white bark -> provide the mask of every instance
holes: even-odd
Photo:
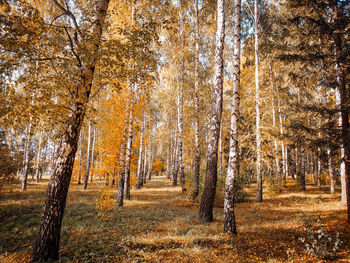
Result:
[[[255,43],[254,48],[255,46],[255,89],[256,111],[256,162],[257,190],[257,201],[261,203],[263,199],[262,186],[261,162],[261,143],[260,120],[260,99],[259,76],[259,40],[258,33],[259,35],[258,21],[259,17],[258,4],[258,0],[255,0],[254,5],[254,25],[255,31],[254,35]]]
[[[224,231],[229,233],[236,234],[236,227],[234,209],[235,195],[234,197],[235,179],[239,173],[239,133],[238,135],[240,113],[239,109],[240,99],[240,68],[241,46],[241,0],[234,0],[234,20],[235,24],[234,33],[233,75],[233,93],[231,111],[230,138],[230,144],[228,166],[225,184],[225,189],[224,212],[225,216],[224,227]]]

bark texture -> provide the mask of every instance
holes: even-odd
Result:
[[[239,109],[240,99],[240,67],[241,45],[241,0],[234,0],[234,37],[233,76],[233,94],[231,110],[230,140],[229,156],[228,167],[225,184],[224,216],[224,231],[233,234],[237,234],[234,208],[235,200],[235,179],[239,173],[239,146],[238,142],[239,134],[239,123],[240,113]]]
[[[195,144],[194,177],[194,184],[193,199],[197,198],[199,193],[199,189],[200,167],[200,156],[199,133],[199,96],[198,92],[199,84],[199,17],[198,0],[195,0],[195,19],[196,23],[195,38]]]
[[[199,218],[203,221],[209,222],[213,221],[213,208],[217,182],[217,172],[218,150],[218,144],[221,122],[222,109],[223,91],[223,57],[225,34],[225,0],[217,0],[217,26],[216,39],[215,62],[215,72],[213,102],[209,130],[209,140],[207,154],[207,160],[205,184],[200,204]]]
[[[118,206],[123,206],[124,191],[125,175],[125,151],[126,141],[125,136],[126,138],[125,134],[124,137],[121,143],[120,149],[119,174],[119,179],[117,195],[117,202]]]

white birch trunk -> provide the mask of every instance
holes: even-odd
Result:
[[[254,25],[255,31],[254,35],[255,43],[254,48],[255,46],[255,88],[256,110],[256,165],[257,187],[257,202],[262,202],[263,198],[262,182],[261,165],[261,143],[260,120],[260,103],[259,72],[259,40],[258,33],[259,35],[258,21],[259,17],[258,4],[258,0],[255,0],[254,5]]]
[[[241,46],[241,0],[234,0],[234,39],[233,70],[233,93],[231,111],[230,138],[230,144],[228,165],[225,186],[224,215],[224,231],[228,233],[237,234],[234,209],[235,197],[234,189],[235,187],[235,179],[239,173],[239,137],[238,133],[239,129],[239,123],[240,113],[239,109],[240,99],[240,68]]]
[[[84,185],[83,189],[85,190],[87,189],[89,176],[91,161],[90,155],[91,149],[91,121],[89,121],[88,132],[88,140],[87,155],[86,168],[84,180]]]

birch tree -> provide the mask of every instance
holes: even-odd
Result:
[[[101,35],[109,3],[109,0],[96,0],[94,6],[94,16],[87,32],[82,32],[79,27],[78,22],[75,16],[70,10],[68,6],[64,7],[57,0],[52,0],[53,5],[72,21],[74,32],[77,36],[75,43],[67,32],[68,43],[80,69],[80,79],[71,95],[75,98],[70,106],[70,110],[65,123],[65,128],[59,145],[52,175],[49,183],[45,201],[43,208],[33,251],[33,261],[46,261],[50,259],[54,260],[58,259],[59,255],[60,232],[73,166],[73,164],[79,138],[79,134],[84,118],[87,104],[89,100],[95,68],[97,61]],[[89,51],[90,56],[80,56],[75,52],[75,48],[81,48]]]
[[[240,74],[241,42],[241,0],[234,0],[234,43],[233,66],[233,93],[231,111],[230,138],[230,142],[228,166],[225,184],[224,216],[224,231],[233,234],[237,234],[234,209],[235,197],[235,179],[239,173],[239,147],[238,142],[239,123],[240,113],[239,109],[240,99]]]
[[[217,172],[218,150],[218,143],[220,131],[222,110],[223,92],[223,67],[224,63],[223,56],[225,36],[225,0],[217,0],[217,25],[216,38],[215,61],[215,73],[213,94],[213,98],[209,131],[209,138],[207,154],[207,161],[205,183],[204,190],[201,198],[199,214],[200,220],[208,222],[213,221],[213,209],[215,194],[217,183]]]

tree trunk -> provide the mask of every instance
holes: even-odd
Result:
[[[290,176],[289,175],[289,166],[288,151],[288,147],[287,145],[284,147],[285,151],[285,169],[286,177]]]
[[[223,133],[222,135],[223,130],[223,126],[222,124],[220,128],[219,143],[219,158],[218,163],[219,161],[218,168],[218,173],[221,179],[223,176],[223,160],[222,143],[222,139]]]
[[[255,0],[254,5],[254,25],[255,31],[254,35],[255,39],[255,88],[256,95],[255,93],[256,105],[256,157],[256,165],[257,187],[257,202],[262,202],[263,200],[262,180],[261,167],[261,149],[260,114],[260,104],[259,71],[259,43],[258,32],[259,34],[258,27],[258,17],[259,13],[258,8],[258,0]]]
[[[119,170],[119,179],[117,195],[117,202],[118,206],[123,206],[124,189],[125,177],[125,150],[126,138],[125,140],[126,135],[126,131],[125,130],[124,134],[120,147],[120,151]]]
[[[174,152],[173,159],[174,157],[173,164],[174,165],[172,170],[173,186],[177,186],[178,168],[178,140],[177,129],[175,133],[174,144]]]
[[[317,149],[317,154],[318,152],[317,157],[317,186],[320,187],[321,185],[321,168],[322,170],[321,161],[321,150],[319,146]]]
[[[28,126],[27,125],[27,130],[25,144],[24,166],[23,168],[22,179],[22,191],[25,191],[27,188],[27,183],[29,168],[29,162],[31,146],[32,128],[32,120],[30,120],[30,122]]]
[[[147,161],[149,153],[148,150],[148,146],[146,142],[146,140],[144,140],[144,148],[143,163],[142,170],[143,178],[142,176],[143,180],[143,184],[146,184],[146,179],[148,171]]]
[[[233,94],[231,110],[230,140],[229,158],[228,167],[225,184],[224,216],[224,231],[233,234],[237,234],[234,209],[235,197],[235,179],[239,173],[239,143],[238,138],[240,111],[239,112],[240,96],[240,67],[241,45],[241,0],[234,0],[234,37],[233,76]]]
[[[149,182],[151,180],[152,172],[152,146],[153,138],[152,129],[151,127],[150,136],[150,142],[148,148],[148,170],[147,168],[148,172],[148,178]]]
[[[167,177],[170,181],[170,177],[171,161],[171,153],[170,155],[171,149],[171,139],[169,135],[169,139],[167,153]]]
[[[195,0],[195,21],[196,25],[195,36],[195,159],[194,163],[195,167],[194,176],[194,183],[193,200],[197,198],[199,193],[199,189],[200,167],[200,156],[199,133],[199,96],[198,92],[199,86],[199,17],[198,0]]]
[[[183,111],[183,95],[182,84],[183,83],[179,84],[178,104],[178,150],[178,154],[177,154],[179,171],[180,183],[182,190],[182,192],[186,191],[185,188],[184,166],[183,161]]]
[[[140,142],[139,153],[138,164],[137,177],[136,188],[139,189],[140,189],[143,184],[142,166],[143,147],[144,133],[144,125],[143,123],[141,129],[140,133],[141,131],[140,137],[141,135]]]
[[[93,140],[92,144],[91,159],[91,168],[90,181],[92,184],[93,180],[93,172],[94,164],[95,148],[96,132],[96,128],[93,128]]]
[[[342,159],[344,164],[344,179],[341,181],[345,181],[346,188],[347,212],[347,219],[350,223],[350,147],[349,124],[349,113],[348,102],[349,104],[348,92],[346,88],[345,69],[344,62],[342,56],[343,45],[342,42],[342,38],[340,30],[337,28],[334,32],[333,39],[334,37],[334,45],[336,77],[337,90],[339,94],[340,113],[341,119],[341,129],[342,143],[343,153],[344,158]],[[338,27],[339,25],[339,20],[340,16],[346,14],[341,14],[338,5],[337,1],[333,1],[334,24]]]
[[[69,115],[65,125],[65,129],[58,148],[57,157],[54,164],[54,169],[50,179],[43,209],[33,252],[33,261],[40,261],[57,260],[59,256],[59,251],[60,231],[72,172],[75,155],[79,138],[79,134],[84,117],[91,89],[93,77],[96,61],[95,56],[89,56],[88,61],[81,66],[81,76],[75,93],[76,99],[75,103],[71,106]],[[109,4],[109,0],[96,0],[96,16],[92,25],[90,28],[92,40],[86,40],[85,47],[92,55],[97,54],[99,47],[99,40],[102,34],[102,26],[104,22]]]
[[[334,194],[335,190],[334,179],[334,172],[332,157],[332,152],[329,146],[327,150],[328,158],[328,167],[329,171],[330,185],[330,190],[331,194]]]
[[[306,190],[305,173],[306,166],[305,163],[305,150],[302,146],[301,151],[301,165],[300,182],[301,190]]]
[[[80,129],[79,142],[79,168],[78,181],[78,185],[82,184],[81,183],[82,167],[82,157],[83,159],[82,154],[82,133]]]
[[[274,144],[276,169],[278,186],[278,191],[281,192],[282,188],[282,178],[280,168],[279,155],[278,146],[277,137],[278,136],[274,135]],[[272,116],[273,126],[275,130],[276,133],[278,129],[276,123],[275,105],[274,96],[273,94],[271,98],[272,100]],[[272,94],[276,91],[277,94],[277,87],[274,86],[274,76],[272,67],[271,64],[269,68],[270,70],[270,75],[272,90]]]
[[[88,140],[87,155],[86,168],[84,180],[84,185],[83,189],[85,190],[87,189],[89,176],[90,168],[91,162],[90,164],[91,158],[90,159],[91,145],[91,121],[89,121],[88,134]]]
[[[213,221],[213,208],[216,189],[217,181],[217,172],[218,150],[218,143],[221,123],[223,92],[223,57],[225,34],[225,0],[217,0],[217,28],[216,39],[215,62],[215,71],[213,103],[212,108],[212,115],[210,121],[208,150],[207,151],[207,157],[206,174],[204,190],[201,199],[199,215],[200,220],[208,222]]]
[[[131,156],[132,147],[133,135],[133,113],[131,108],[130,113],[129,122],[129,126],[128,133],[126,150],[125,171],[125,185],[124,194],[126,199],[130,200],[130,176]]]
[[[40,133],[38,145],[38,150],[36,164],[36,168],[35,175],[37,184],[38,183],[40,178],[39,177],[40,172],[41,168],[40,169],[41,163],[40,164],[42,149],[43,134],[42,130]]]

